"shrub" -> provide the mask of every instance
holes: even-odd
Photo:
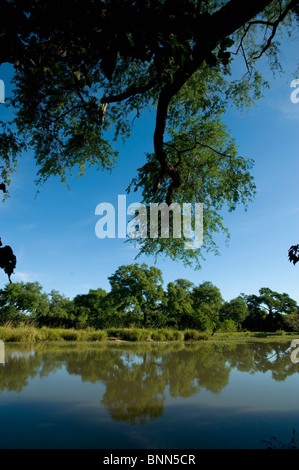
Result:
[[[221,324],[220,329],[221,332],[225,332],[229,333],[236,332],[238,328],[237,329],[237,325],[234,320],[229,319],[225,319]]]

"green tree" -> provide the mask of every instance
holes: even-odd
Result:
[[[297,308],[297,303],[286,293],[281,294],[277,292],[273,291],[269,288],[261,288],[259,291],[259,295],[254,295],[244,296],[249,310],[249,315],[244,322],[244,325],[250,329],[266,330],[270,331],[282,328],[284,322],[283,315],[295,313]]]
[[[24,321],[24,323],[29,318],[22,312],[18,309],[16,305],[7,304],[5,296],[5,294],[3,295],[4,291],[0,291],[0,323],[3,324],[10,322],[14,324],[17,324]]]
[[[38,317],[39,326],[62,327],[70,327],[74,326],[75,321],[74,309],[73,302],[62,294],[55,290],[52,290],[49,295],[49,309],[45,313],[45,314]]]
[[[214,285],[209,281],[205,281],[198,286],[194,287],[192,294],[193,304],[195,315],[197,316],[199,329],[211,329],[214,334],[220,324],[219,316],[221,307],[223,303],[223,299],[219,288]]]
[[[82,315],[86,317],[85,323],[92,327],[101,328],[105,327],[105,316],[106,312],[105,305],[105,301],[107,293],[103,288],[89,290],[88,294],[81,294],[76,296],[73,300],[76,311],[81,319],[81,324],[83,321]]]
[[[184,279],[177,279],[176,281],[168,283],[167,287],[165,303],[166,304],[165,308],[168,318],[174,322],[174,326],[181,328],[191,327],[193,322],[193,318],[192,317],[194,313],[192,296],[191,293],[194,286],[192,282]]]
[[[239,297],[233,299],[228,302],[226,302],[221,306],[220,313],[221,321],[230,320],[236,323],[239,328],[249,314],[249,312],[246,303],[243,298],[239,296]]]
[[[149,267],[144,263],[140,265],[136,263],[125,266],[120,266],[113,275],[108,278],[111,286],[110,299],[117,306],[119,310],[124,312],[133,319],[138,320],[139,315],[143,315],[143,326],[147,327],[149,317],[155,314],[155,312],[161,308],[161,303],[163,299],[164,295],[162,284],[162,273],[157,267]]]
[[[293,313],[284,318],[284,324],[285,324],[287,329],[290,329],[294,331],[299,331],[299,312],[297,313]]]
[[[34,320],[38,322],[40,317],[47,315],[49,311],[49,300],[47,294],[43,292],[42,286],[37,282],[21,282],[15,283],[7,284],[4,290],[1,291],[0,296],[1,311],[4,316],[3,320],[27,320]]]
[[[262,95],[263,80],[256,68],[260,57],[269,57],[271,68],[278,68],[279,41],[283,31],[291,32],[297,27],[298,11],[297,0],[159,0],[139,2],[132,0],[99,1],[89,0],[64,1],[60,0],[2,0],[1,7],[0,63],[8,62],[14,66],[14,94],[10,102],[15,113],[12,123],[3,122],[1,134],[1,173],[4,183],[8,182],[18,154],[25,148],[32,148],[39,168],[38,179],[42,182],[52,175],[58,175],[65,182],[71,170],[78,167],[80,176],[89,163],[105,170],[113,167],[117,154],[110,137],[128,139],[136,117],[149,108],[157,108],[152,152],[133,180],[130,188],[141,190],[144,202],[204,202],[204,249],[218,252],[213,233],[227,230],[223,225],[223,208],[233,209],[240,203],[245,205],[253,199],[255,188],[251,172],[252,162],[238,154],[237,146],[222,120],[223,111],[231,104],[241,108],[249,106]],[[198,267],[202,250],[184,249],[184,237],[166,239],[138,239],[142,254],[162,253]],[[244,76],[236,76],[232,64],[241,57],[244,64]],[[58,14],[67,8],[67,15]]]

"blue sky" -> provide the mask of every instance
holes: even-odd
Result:
[[[240,154],[255,160],[253,171],[258,193],[246,212],[241,205],[234,213],[224,213],[224,225],[230,229],[231,239],[227,248],[224,236],[217,236],[221,256],[208,255],[200,271],[184,267],[182,263],[159,257],[157,262],[151,257],[141,257],[136,261],[158,266],[162,271],[165,284],[178,278],[186,278],[197,284],[207,280],[219,287],[225,300],[229,300],[241,294],[257,294],[260,287],[268,287],[279,292],[286,292],[299,303],[299,265],[294,266],[287,260],[287,251],[290,245],[299,243],[299,171],[298,148],[299,105],[291,102],[290,95],[293,90],[290,85],[298,63],[298,36],[295,40],[285,40],[281,62],[285,72],[274,79],[269,74],[271,88],[265,91],[265,96],[246,115],[230,108],[225,115],[225,120],[238,144]],[[0,205],[0,236],[4,244],[10,244],[19,260],[12,281],[39,281],[46,292],[56,289],[70,298],[100,287],[109,290],[108,278],[120,265],[133,263],[137,252],[132,245],[118,239],[98,239],[95,234],[95,226],[99,216],[95,216],[95,207],[102,202],[109,202],[117,206],[117,195],[123,194],[135,173],[145,159],[145,153],[153,151],[154,114],[147,113],[137,122],[132,136],[125,145],[117,144],[120,155],[112,175],[90,168],[80,180],[74,178],[70,181],[71,191],[61,184],[59,179],[50,178],[37,197],[34,182],[37,169],[31,152],[24,153],[19,161],[18,172],[13,175],[9,199]],[[0,69],[0,79],[5,81],[7,97],[10,92],[10,68],[4,64]],[[0,270],[0,287],[4,286],[8,280],[6,274]],[[138,194],[127,196],[127,204],[139,201]],[[0,103],[0,119],[6,112],[5,105]]]

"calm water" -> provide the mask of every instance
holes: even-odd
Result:
[[[0,364],[0,448],[99,448],[163,449],[265,448],[263,441],[273,435],[285,442],[291,440],[293,427],[299,432],[299,364],[293,364],[290,359],[290,343],[258,343],[215,346],[207,343],[171,345],[72,345],[61,346],[41,345],[35,346],[5,345],[5,364]]]

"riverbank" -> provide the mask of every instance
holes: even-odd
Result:
[[[105,330],[98,330],[90,328],[78,330],[74,329],[53,328],[45,327],[37,328],[33,326],[24,326],[14,327],[10,325],[0,326],[0,340],[6,342],[19,342],[26,343],[62,341],[63,342],[95,342],[112,341],[117,342],[121,341],[132,342],[150,342],[173,341],[225,341],[229,340],[238,341],[274,341],[291,341],[292,339],[299,338],[299,332],[286,332],[282,331],[272,332],[244,332],[224,333],[218,332],[213,335],[208,332],[203,332],[192,329],[181,330],[169,329],[120,328],[109,328]]]

